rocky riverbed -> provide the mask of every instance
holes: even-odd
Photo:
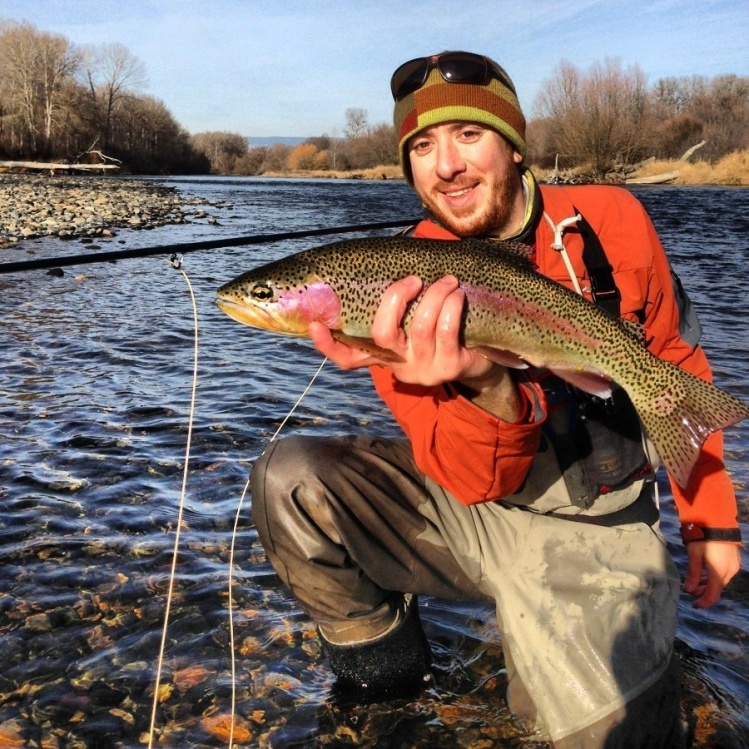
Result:
[[[0,174],[0,248],[28,239],[49,236],[62,238],[115,236],[117,228],[147,229],[168,224],[182,224],[194,219],[217,221],[208,212],[210,206],[231,209],[232,205],[212,203],[202,198],[187,196],[171,187],[132,179],[16,174]]]

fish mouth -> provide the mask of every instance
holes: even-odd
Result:
[[[279,320],[263,308],[256,306],[250,306],[218,296],[215,300],[216,307],[233,319],[243,324],[277,333],[296,336],[307,336],[306,326],[295,325],[292,319]]]

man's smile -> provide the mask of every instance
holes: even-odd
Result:
[[[458,197],[468,193],[473,187],[465,187],[457,189],[448,191],[442,191],[444,195],[451,198]]]
[[[469,184],[451,185],[446,185],[438,186],[436,191],[448,205],[456,207],[463,206],[468,202],[473,200],[480,182],[476,181]]]

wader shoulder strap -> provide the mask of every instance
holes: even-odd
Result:
[[[591,283],[591,293],[594,301],[605,310],[618,317],[620,316],[620,305],[621,295],[615,283],[613,275],[613,269],[606,256],[603,248],[599,239],[588,222],[576,208],[576,212],[580,217],[577,223],[583,242],[583,249],[582,258],[588,272]]]

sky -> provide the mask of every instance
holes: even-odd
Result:
[[[624,69],[637,64],[651,85],[661,78],[700,75],[711,77],[727,73],[749,77],[749,2],[745,0],[514,0],[307,0],[0,0],[0,20],[28,22],[38,30],[60,34],[76,45],[122,44],[145,65],[149,82],[142,92],[161,100],[176,119],[188,132],[227,131],[252,137],[342,135],[348,107],[365,109],[370,126],[392,121],[389,75],[403,61],[453,48],[486,54],[501,64],[514,80],[525,116],[532,117],[538,93],[564,60],[584,71],[609,59],[618,60]]]

